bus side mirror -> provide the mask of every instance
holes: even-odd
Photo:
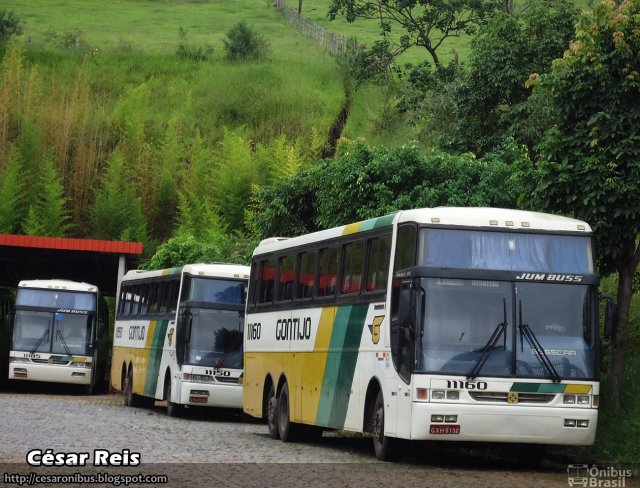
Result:
[[[400,329],[408,329],[411,327],[412,313],[412,296],[413,288],[411,283],[403,283],[400,291],[398,312],[399,324]]]

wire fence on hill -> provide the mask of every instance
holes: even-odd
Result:
[[[333,55],[339,57],[356,54],[361,48],[354,39],[329,31],[303,16],[298,14],[297,9],[287,4],[285,0],[274,0],[274,5],[277,10],[281,11],[294,27],[305,36],[313,40]]]

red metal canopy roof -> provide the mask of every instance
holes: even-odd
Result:
[[[117,286],[117,280],[120,258],[124,257],[125,272],[138,264],[143,248],[143,243],[86,239],[31,236],[0,234],[0,285],[14,287],[23,279],[66,279],[94,284],[105,294],[114,296]]]

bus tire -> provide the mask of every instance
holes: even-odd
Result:
[[[124,405],[129,407],[133,406],[132,379],[132,371],[130,368],[124,379],[122,391],[123,393],[123,397]]]
[[[131,367],[128,372],[127,376],[125,380],[125,385],[123,389],[124,395],[124,405],[131,407],[140,407],[144,406],[144,399],[138,395],[133,393],[133,370]]]
[[[276,389],[274,384],[272,383],[268,393],[267,404],[267,422],[268,426],[269,434],[272,439],[279,439],[280,437],[278,425],[278,398],[276,395]]]
[[[167,404],[167,408],[166,412],[169,417],[179,417],[182,409],[180,404],[171,401],[171,382],[170,380],[166,382],[165,391],[165,396]]]
[[[288,385],[285,381],[283,385],[277,402],[278,406],[277,410],[278,428],[280,439],[284,442],[291,442],[297,439],[297,428],[298,426],[290,421],[289,394]]]
[[[373,434],[373,442],[375,454],[377,459],[383,461],[388,461],[392,460],[393,448],[393,439],[384,435],[384,401],[382,391],[379,391],[375,401],[372,413],[372,418],[371,422]]]

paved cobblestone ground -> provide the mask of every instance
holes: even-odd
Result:
[[[5,472],[15,469],[22,471],[31,469],[24,462],[30,449],[51,449],[55,452],[90,452],[97,448],[119,453],[126,449],[140,453],[142,462],[138,470],[169,475],[171,486],[365,486],[403,487],[416,486],[475,487],[496,486],[509,487],[567,486],[566,466],[545,464],[535,469],[520,466],[506,458],[469,453],[456,447],[413,444],[397,463],[380,463],[373,456],[370,439],[327,434],[317,443],[284,443],[270,439],[265,424],[245,421],[239,414],[206,410],[187,411],[182,418],[168,418],[160,404],[150,410],[124,407],[120,395],[111,394],[88,397],[76,394],[22,392],[17,393],[0,392],[0,461]],[[122,468],[111,468],[107,471],[112,474],[122,473]],[[46,472],[56,472],[57,468],[47,468]]]

